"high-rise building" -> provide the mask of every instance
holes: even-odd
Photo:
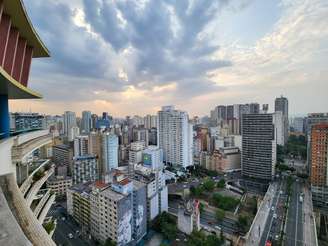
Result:
[[[118,142],[118,138],[115,134],[106,132],[102,136],[102,162],[103,168],[102,173],[104,174],[108,172],[112,169],[114,169],[118,167],[118,149],[119,145]]]
[[[61,145],[57,145],[53,146],[53,160],[56,166],[65,166],[68,171],[69,175],[72,171],[73,153],[73,149],[71,148],[67,145],[59,144]]]
[[[82,114],[82,120],[81,129],[81,133],[88,134],[92,128],[92,123],[91,112],[89,111],[83,111]]]
[[[80,135],[80,128],[78,126],[74,126],[70,128],[69,129],[67,139],[70,142],[74,141],[75,138]]]
[[[282,113],[281,111],[278,111],[274,113],[274,117],[276,130],[275,135],[276,133],[277,144],[283,146],[284,146],[286,141],[285,138],[285,126],[286,128],[285,122],[285,118]]]
[[[283,132],[284,136],[283,137],[284,143],[283,145],[287,142],[288,138],[289,126],[288,109],[288,99],[282,96],[280,97],[275,99],[275,112],[279,112],[278,111],[282,112],[283,120]]]
[[[194,164],[193,163],[192,157],[193,155],[192,149],[193,145],[193,131],[192,126],[189,122],[189,118],[187,113],[182,111],[176,110],[175,111],[174,106],[164,106],[161,111],[158,112],[158,123],[159,126],[158,131],[158,145],[163,151],[163,156],[164,162],[172,165],[184,168]]]
[[[149,142],[149,136],[148,129],[147,129],[143,127],[133,127],[132,130],[132,138],[133,142],[138,141],[143,141],[145,144],[145,146],[148,146]]]
[[[305,118],[301,117],[295,117],[292,122],[292,127],[294,132],[303,133],[305,132]]]
[[[73,158],[73,174],[72,172],[73,179],[73,183],[75,184],[84,183],[92,181],[94,181],[98,178],[97,173],[97,160],[94,156],[88,155],[84,155],[86,156],[78,156]]]
[[[74,140],[74,157],[83,156],[88,155],[89,153],[89,137],[85,135],[79,135],[81,136],[77,136]]]
[[[118,246],[135,245],[144,237],[147,231],[147,225],[146,186],[142,183],[135,180],[131,180],[119,174],[112,178],[113,180],[111,186],[98,182],[94,185],[90,194],[91,215],[90,219],[91,235],[97,240],[104,243],[108,238],[115,242]]]
[[[15,133],[40,129],[45,129],[46,127],[45,117],[44,116],[37,113],[11,113],[10,116],[10,122],[11,128],[10,126],[10,131]]]
[[[311,135],[312,127],[318,124],[324,124],[328,123],[328,113],[309,113],[305,121],[305,129],[304,129],[307,136],[308,141],[307,146],[307,157],[308,169],[309,175],[311,172],[312,161],[311,158],[312,158],[311,151],[312,150]]]
[[[311,131],[311,148],[310,152],[311,158],[310,174],[312,197],[315,205],[323,207],[328,207],[328,160],[327,162],[328,156],[328,123],[324,123],[320,124],[316,124],[312,126]]]
[[[255,178],[264,180],[269,181],[273,178],[275,174],[276,154],[276,140],[275,136],[274,115],[272,114],[247,114],[242,116],[242,151],[241,162],[242,174],[243,176]]]
[[[142,162],[142,155],[143,151],[145,148],[145,143],[142,141],[138,141],[136,142],[132,142],[130,146],[129,155],[129,164],[134,165]]]
[[[153,128],[149,129],[149,144],[152,145],[157,145],[157,128]]]
[[[77,125],[76,117],[75,112],[67,111],[65,111],[63,116],[64,122],[64,134],[67,136],[69,136],[70,130],[72,127],[76,127]]]
[[[157,146],[148,146],[147,148],[143,150],[142,159],[143,164],[144,166],[149,168],[152,170],[156,170],[163,169],[163,151]]]

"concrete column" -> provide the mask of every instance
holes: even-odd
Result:
[[[6,95],[0,95],[0,139],[9,137],[10,131],[9,115],[8,102],[8,96]]]

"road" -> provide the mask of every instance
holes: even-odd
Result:
[[[48,213],[48,216],[52,216],[57,219],[57,224],[55,232],[53,236],[53,239],[58,246],[60,245],[75,246],[91,246],[95,245],[94,243],[89,241],[83,238],[82,240],[80,233],[81,230],[79,226],[69,217],[68,217],[64,208],[52,206]],[[69,240],[68,236],[69,232],[70,233],[75,237]],[[62,219],[65,218],[64,220]]]
[[[289,206],[288,210],[288,214],[286,224],[286,230],[285,245],[290,246],[299,246],[303,245],[303,205],[304,204],[299,201],[300,194],[302,191],[302,184],[298,181],[299,182],[294,182],[292,185],[292,189]]]
[[[264,226],[262,235],[260,241],[259,245],[265,245],[268,240],[270,241],[279,240],[280,233],[281,229],[282,221],[284,213],[283,208],[286,198],[284,187],[285,187],[285,183],[284,181],[280,181],[278,185],[278,189],[276,189],[272,200],[272,205],[269,211],[269,214],[267,218],[266,223]]]

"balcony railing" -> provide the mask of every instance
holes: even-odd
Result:
[[[26,199],[28,206],[30,206],[33,201],[35,196],[42,186],[46,181],[54,172],[54,167],[53,167],[47,171],[45,171],[43,176],[38,180],[34,182],[34,183],[28,192]]]
[[[45,160],[39,165],[41,166],[39,166],[35,169],[34,170],[29,176],[23,183],[20,187],[21,192],[22,192],[24,196],[32,184],[33,182],[33,177],[36,172],[37,172],[47,164],[48,164],[50,160]]]

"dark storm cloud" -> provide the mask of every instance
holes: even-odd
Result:
[[[180,95],[192,97],[215,90],[222,89],[207,79],[207,72],[226,66],[231,66],[230,62],[213,59],[212,55],[219,49],[218,44],[207,39],[203,32],[208,24],[217,17],[220,10],[228,4],[228,0],[210,0],[194,1],[180,0],[146,1],[142,8],[138,1],[126,0],[118,1],[96,0],[83,0],[83,8],[86,23],[90,25],[92,30],[100,39],[93,36],[83,27],[76,26],[73,20],[75,10],[71,9],[67,4],[50,1],[34,0],[26,3],[29,14],[39,33],[51,52],[52,57],[47,60],[43,59],[34,65],[33,74],[37,79],[44,80],[43,84],[36,86],[47,92],[47,98],[66,100],[81,100],[92,97],[88,92],[95,90],[121,91],[130,84],[136,87],[142,82],[144,88],[150,89],[154,86],[176,82]],[[119,78],[117,69],[111,65],[122,53],[125,48],[132,48],[135,60],[126,62],[124,69],[127,73],[129,81],[123,81]],[[59,89],[61,85],[66,86],[66,90]],[[59,73],[61,78],[56,79]],[[70,93],[71,89],[75,93]]]

